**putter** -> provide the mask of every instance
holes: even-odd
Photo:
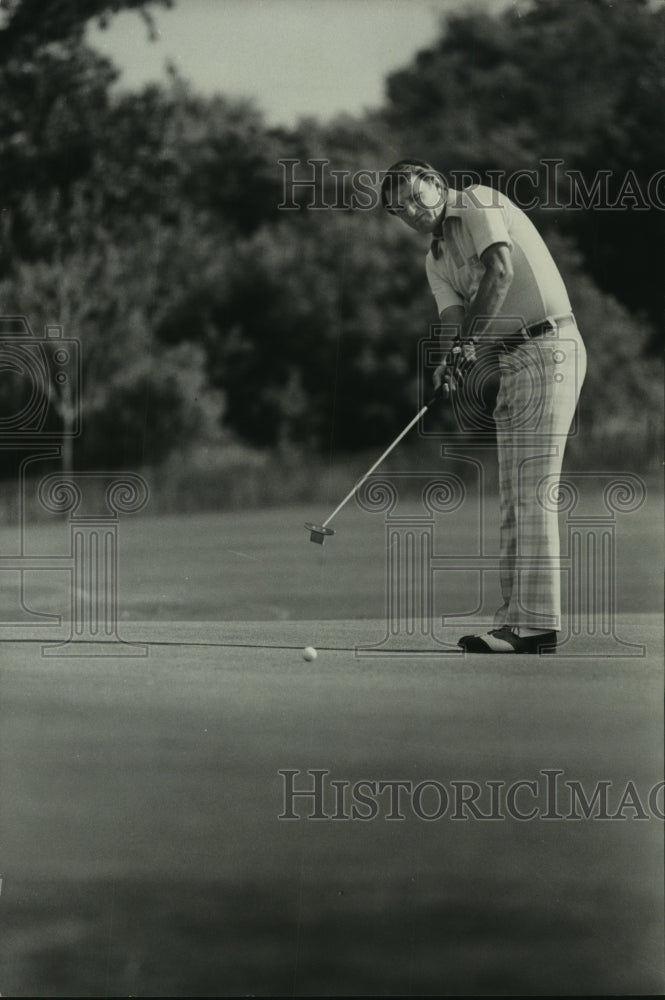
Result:
[[[335,534],[334,530],[327,526],[352,497],[359,488],[379,466],[388,455],[435,402],[443,396],[443,388],[439,387],[431,398],[421,409],[366,473],[356,483],[346,496],[324,522],[320,525],[309,522],[305,522],[305,526],[310,532],[310,541],[321,545],[325,543],[325,538]]]

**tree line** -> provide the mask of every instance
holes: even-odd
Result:
[[[145,17],[147,45],[154,4],[132,0],[10,0],[0,30],[0,171],[2,186],[0,299],[4,315],[25,314],[36,330],[57,322],[82,343],[82,435],[74,444],[79,467],[156,464],[187,443],[221,437],[259,449],[325,454],[382,446],[412,417],[418,397],[417,343],[437,316],[425,279],[422,242],[373,205],[342,197],[339,177],[377,174],[404,153],[430,161],[445,173],[493,184],[530,201],[529,214],[548,242],[569,286],[589,354],[589,371],[582,403],[587,446],[600,460],[638,435],[652,446],[660,418],[663,234],[663,68],[665,11],[641,0],[530,0],[498,13],[470,10],[445,19],[437,39],[386,81],[384,106],[361,116],[342,115],[326,123],[306,117],[292,128],[268,127],[256,103],[200,95],[173,70],[165,84],[117,94],[115,66],[85,43],[89,18],[110,18],[124,6]],[[307,209],[305,189],[285,211],[285,161],[306,178],[313,162],[326,163],[322,192],[327,210]],[[10,413],[22,391],[20,373],[7,371],[0,387],[0,415]]]

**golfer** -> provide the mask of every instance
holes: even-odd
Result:
[[[454,331],[445,359],[434,372],[434,383],[449,397],[473,371],[480,371],[490,358],[498,358],[500,381],[494,412],[499,468],[500,508],[500,553],[502,604],[495,616],[495,627],[487,633],[460,637],[458,644],[467,651],[481,653],[525,653],[554,652],[561,627],[561,609],[558,516],[551,498],[558,485],[565,445],[586,370],[586,352],[577,327],[565,285],[545,243],[524,212],[499,191],[478,184],[455,191],[431,165],[421,160],[401,160],[388,169],[381,188],[382,206],[416,232],[432,239],[424,265],[442,325]]]

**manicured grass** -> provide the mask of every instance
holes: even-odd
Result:
[[[376,618],[386,615],[386,515],[362,511],[351,501],[332,522],[337,533],[322,546],[311,543],[303,522],[324,520],[331,511],[317,507],[296,507],[174,516],[126,516],[120,520],[119,613],[123,618],[155,620],[278,620]],[[639,512],[616,516],[616,589],[618,613],[658,611],[662,608],[662,576],[663,520],[662,497],[652,493]],[[442,557],[479,553],[479,524],[483,525],[485,554],[495,555],[498,549],[497,504],[493,495],[481,503],[471,496],[457,512],[436,517],[435,552]],[[442,571],[436,577],[436,614],[466,613],[481,603],[490,614],[500,603],[497,572],[485,574],[482,595],[477,572]],[[39,611],[61,611],[68,598],[69,582],[63,573],[34,572],[26,575],[27,604]],[[33,553],[67,553],[70,542],[66,523],[28,525],[25,534],[26,551]],[[18,573],[0,573],[5,619],[17,603]],[[19,548],[16,531],[5,527],[0,533],[1,551],[13,553]],[[411,498],[401,509],[409,518],[423,513],[420,505]],[[561,518],[562,552],[568,529]],[[566,580],[562,594],[566,605]]]
[[[352,650],[382,635],[385,540],[382,518],[350,508],[323,549],[310,543],[301,522],[322,512],[304,509],[122,520],[120,624],[127,638],[156,641],[146,659],[45,659],[35,641],[0,646],[0,816],[2,820],[2,994],[13,996],[305,996],[643,994],[662,992],[662,820],[636,819],[629,808],[624,820],[476,820],[446,816],[429,822],[405,809],[403,820],[388,820],[386,807],[373,821],[309,820],[310,800],[298,802],[299,820],[283,820],[284,769],[296,769],[301,789],[317,767],[339,780],[477,781],[538,780],[543,769],[558,769],[591,792],[598,781],[611,781],[614,805],[628,780],[644,795],[662,776],[662,638],[659,599],[654,540],[660,529],[655,509],[624,517],[619,534],[619,635],[647,645],[647,657],[359,657]],[[27,587],[35,610],[60,608],[66,587],[35,572]],[[30,551],[64,551],[67,527],[30,529]],[[474,534],[460,522],[439,544],[448,552],[467,553]],[[441,587],[440,600],[473,598],[473,582],[451,579]],[[298,648],[312,642],[321,650],[313,664],[302,661]],[[5,604],[15,598],[14,574],[6,574]]]

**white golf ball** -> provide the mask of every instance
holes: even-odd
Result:
[[[303,651],[303,656],[304,660],[308,661],[312,661],[316,659],[318,655],[316,649],[310,646],[306,646]]]

